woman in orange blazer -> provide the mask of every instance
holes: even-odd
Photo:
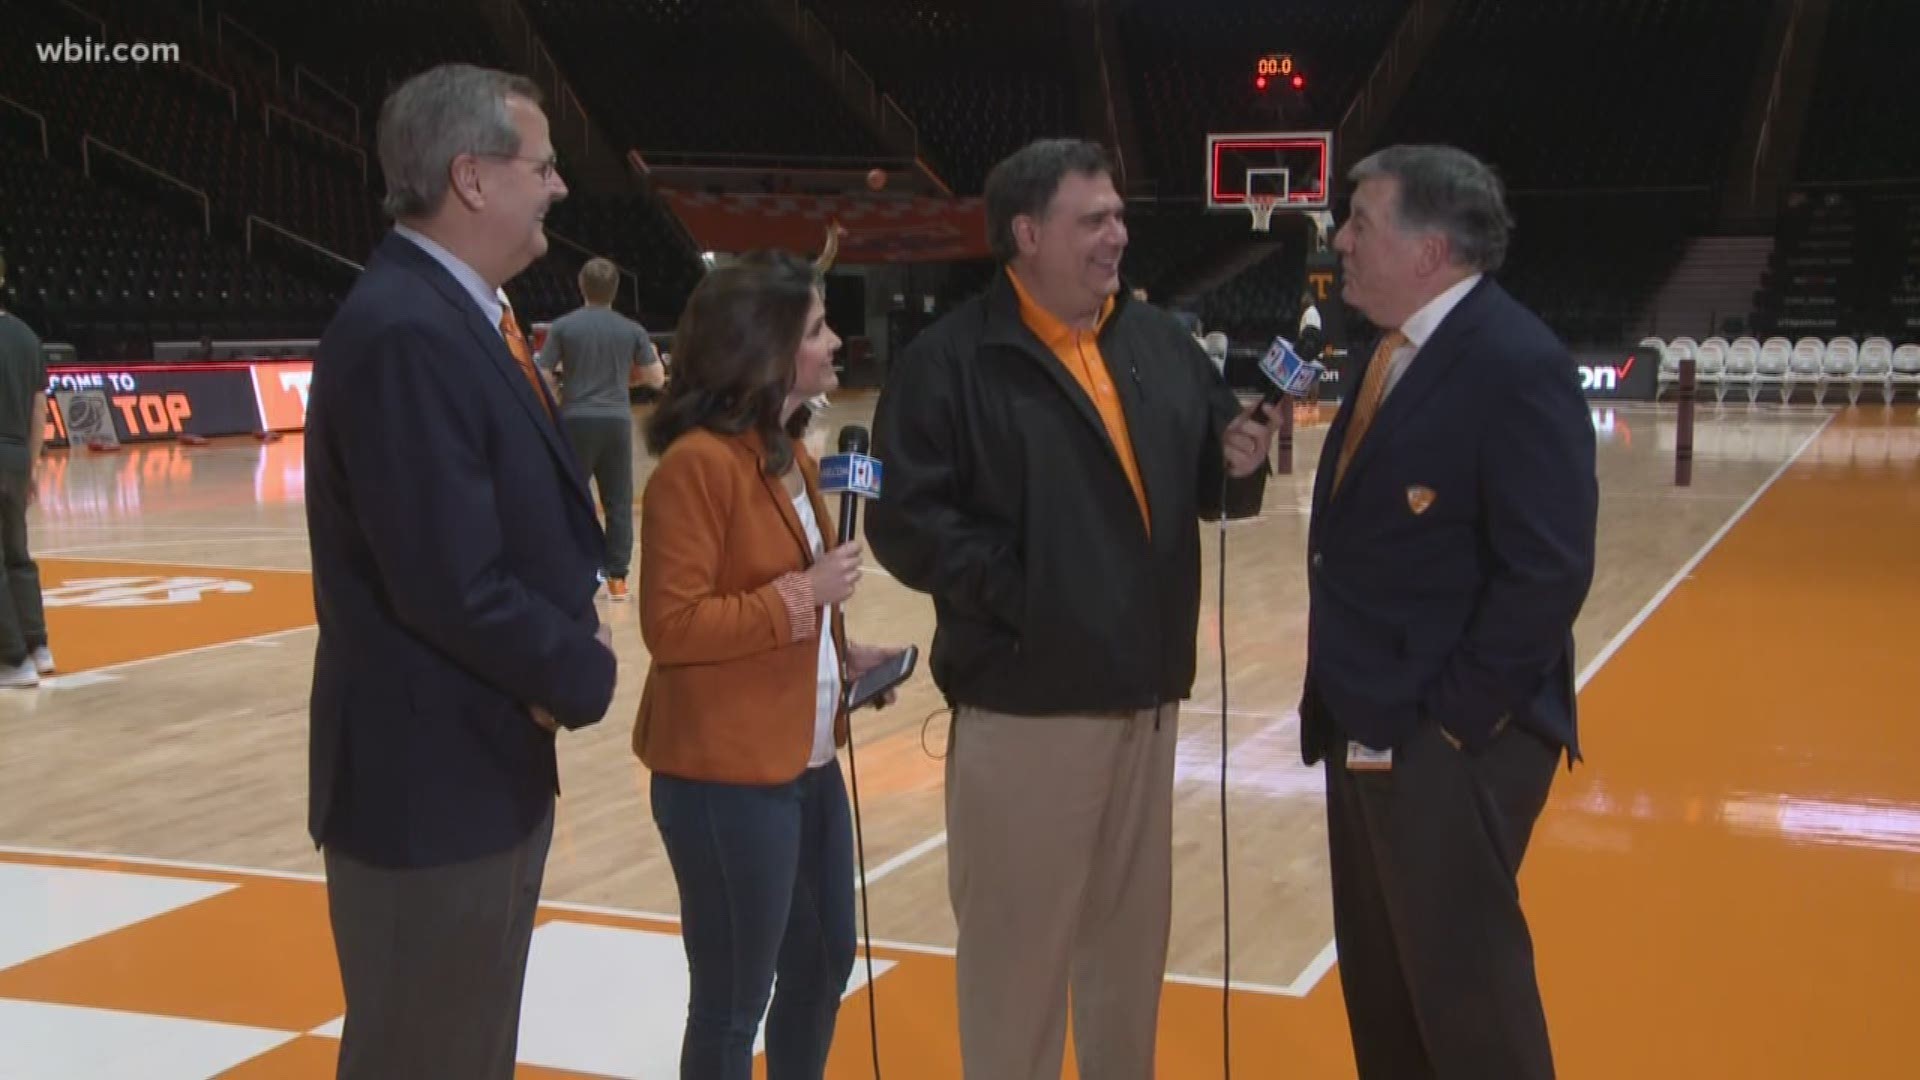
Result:
[[[852,841],[848,802],[835,750],[848,739],[841,686],[892,654],[848,642],[836,607],[852,595],[861,570],[857,543],[828,550],[832,524],[818,488],[817,466],[798,438],[808,419],[804,401],[835,388],[832,358],[841,341],[826,324],[822,290],[813,267],[796,257],[772,253],[710,272],[694,291],[674,334],[675,376],[646,428],[647,445],[660,458],[643,496],[639,595],[642,634],[652,657],[634,737],[635,750],[652,772],[651,805],[676,877],[690,972],[690,1002],[680,1067],[685,1080],[749,1080],[757,1025],[779,976],[767,1022],[768,1073],[772,1080],[821,1077],[855,950]]]

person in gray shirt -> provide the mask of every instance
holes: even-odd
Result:
[[[55,665],[48,643],[38,568],[30,553],[26,515],[37,493],[37,471],[47,419],[46,400],[48,372],[39,337],[22,321],[0,307],[0,560],[0,688],[37,687],[41,675],[53,673]],[[6,269],[4,257],[0,257],[0,285],[4,284]]]
[[[605,258],[592,258],[582,267],[578,279],[585,304],[551,324],[536,363],[555,378],[563,426],[583,465],[595,481],[606,522],[608,554],[605,570],[611,600],[625,601],[633,544],[633,446],[630,392],[638,368],[638,385],[658,388],[664,385],[664,369],[644,327],[611,310],[619,281],[617,266]]]

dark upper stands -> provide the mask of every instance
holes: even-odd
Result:
[[[893,0],[812,0],[810,6],[840,43],[868,72],[882,91],[891,93],[919,128],[923,153],[957,194],[977,194],[995,162],[1035,138],[1079,133],[1073,107],[1071,45],[1061,6],[1024,0],[952,0],[909,4]]]
[[[1752,76],[1769,6],[1746,0],[1587,0],[1553,4],[1517,0],[1461,0],[1390,116],[1380,143],[1437,142],[1461,146],[1492,164],[1507,183],[1518,220],[1502,281],[1574,344],[1615,344],[1633,335],[1633,319],[1682,254],[1686,239],[1711,228],[1721,182]]]
[[[216,215],[236,227],[247,214],[255,214],[359,262],[370,249],[377,226],[373,202],[357,168],[321,151],[263,134],[256,115],[243,114],[249,122],[235,121],[227,97],[204,94],[187,75],[164,66],[32,63],[0,66],[0,91],[45,115],[61,156],[77,154],[80,133],[87,133],[207,193]],[[72,25],[31,8],[19,8],[13,26],[28,40],[58,40]],[[107,167],[125,171],[133,167],[108,163]]]
[[[1828,335],[1836,332],[1910,339],[1920,330],[1920,139],[1913,134],[1916,97],[1911,63],[1912,44],[1920,32],[1920,5],[1905,0],[1846,0],[1832,4],[1795,173],[1807,181],[1843,182],[1846,187],[1807,185],[1787,194],[1773,260],[1756,303],[1755,325],[1767,333]]]
[[[203,337],[305,337],[319,332],[337,299],[327,290],[246,258],[243,251],[205,239],[200,228],[119,192],[90,182],[71,167],[19,154],[11,144],[0,142],[7,149],[0,157],[0,242],[8,263],[5,303],[47,340],[72,341],[88,359],[146,357],[154,339],[194,340]]]
[[[335,0],[314,4],[286,3],[281,0],[206,0],[209,20],[218,12],[229,14],[274,46],[283,60],[283,79],[291,86],[293,64],[303,64],[360,106],[363,136],[371,146],[379,105],[389,91],[410,75],[441,62],[458,61],[503,68],[506,58],[474,3],[467,0]],[[190,10],[198,0],[170,0]]]
[[[623,0],[521,0],[587,108],[618,142],[640,150],[722,152],[793,157],[830,156],[882,156],[877,142],[756,0]]]
[[[1885,335],[1898,340],[1911,340],[1920,329],[1920,183],[1859,188],[1795,191],[1782,215],[1772,263],[1764,279],[1754,319],[1756,332],[1788,335]]]
[[[1722,179],[1752,75],[1769,5],[1748,0],[1584,0],[1544,3],[1533,0],[1461,0],[1392,114],[1381,142],[1445,142],[1465,148],[1496,164],[1512,188],[1578,189],[1716,184]]]
[[[1799,156],[1797,175],[1806,180],[1884,180],[1920,178],[1920,138],[1916,138],[1914,118],[1920,111],[1920,91],[1916,90],[1913,66],[1914,43],[1920,39],[1920,5],[1908,0],[1837,0],[1832,5]]]
[[[32,305],[48,283],[48,318],[107,333],[139,325],[167,337],[176,313],[137,303],[156,274],[155,305],[180,295],[179,322],[197,329],[252,316],[237,297],[266,297],[291,324],[342,283],[341,273],[277,239],[262,243],[251,264],[239,254],[239,221],[255,213],[358,261],[382,233],[377,162],[366,171],[337,145],[278,120],[265,132],[260,111],[271,103],[351,140],[335,105],[292,92],[290,68],[300,63],[359,103],[368,154],[379,100],[398,79],[448,58],[501,65],[489,22],[459,0],[339,0],[320,7],[232,0],[179,0],[81,0],[121,40],[181,39],[191,62],[234,86],[234,96],[185,71],[151,66],[4,64],[0,91],[47,115],[57,166],[37,161],[38,137],[17,112],[0,108],[0,140],[73,189],[71,212],[54,208],[45,229],[77,228],[108,190],[143,193],[89,219],[88,238],[127,212],[172,223],[181,197],[124,164],[97,159],[93,182],[67,180],[84,130],[208,191],[215,237],[167,242],[195,259],[184,268],[154,257],[130,263],[126,317],[112,310],[121,284],[71,278],[49,231],[35,235]],[[1631,318],[1692,236],[1710,230],[1769,6],[1740,0],[1462,0],[1387,121],[1381,141],[1445,141],[1468,147],[1502,170],[1520,222],[1502,279],[1576,344],[1632,337]],[[1198,211],[1206,131],[1333,127],[1405,12],[1408,0],[1117,0],[1114,13],[1147,173],[1132,207],[1127,276],[1160,300],[1249,242],[1244,218]],[[757,0],[522,0],[547,44],[607,135],[642,149],[796,156],[880,154],[880,146]],[[813,0],[822,21],[920,126],[925,152],[960,193],[976,191],[992,162],[1033,137],[1078,131],[1071,36],[1060,0]],[[1892,331],[1920,295],[1911,198],[1846,193],[1830,208],[1821,192],[1784,223],[1777,262],[1760,299],[1763,319],[1828,308]],[[1920,6],[1900,0],[1855,0],[1835,5],[1798,172],[1819,180],[1920,173],[1920,145],[1902,132],[1902,45],[1920,32]],[[686,239],[649,199],[576,195],[550,215],[552,230],[612,257],[638,274],[638,317],[657,330],[670,326],[701,268]],[[1196,302],[1207,324],[1256,341],[1292,323],[1299,260],[1269,257]],[[573,277],[584,254],[561,241],[509,290],[527,322],[550,318],[578,304]],[[57,0],[0,0],[11,33],[28,42],[99,32]],[[1310,85],[1294,112],[1274,109],[1294,95],[1252,90],[1252,59],[1268,51],[1292,52]],[[227,11],[281,52],[280,83],[246,60],[257,48],[205,32]],[[1824,278],[1799,261],[1843,239],[1850,264]]]
[[[1639,338],[1634,321],[1684,252],[1687,239],[1710,229],[1715,204],[1707,191],[1662,192],[1520,193],[1510,197],[1510,210],[1516,220],[1506,267],[1497,274],[1504,286],[1548,322],[1571,345],[1613,346]]]

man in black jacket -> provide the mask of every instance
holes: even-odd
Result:
[[[1103,1080],[1151,1076],[1170,915],[1172,785],[1178,709],[1194,678],[1200,559],[1198,519],[1257,512],[1275,413],[1241,408],[1212,365],[1172,316],[1124,295],[1117,270],[1128,236],[1106,153],[1091,143],[1053,139],[1032,144],[997,165],[985,185],[990,242],[1005,267],[986,291],[921,334],[896,366],[877,406],[874,449],[887,468],[883,494],[871,511],[866,534],[876,557],[904,585],[933,595],[938,620],[930,667],[955,712],[946,773],[950,893],[958,925],[959,1008],[965,1076],[1001,1080],[1059,1077],[1070,982],[1079,1069]]]

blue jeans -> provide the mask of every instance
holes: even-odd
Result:
[[[690,781],[659,774],[652,777],[651,803],[677,882],[690,975],[690,1001],[681,1059],[681,1080],[751,1080],[754,1035],[765,1012],[768,1080],[817,1080],[823,1074],[841,1000],[855,957],[854,879],[849,804],[837,759],[787,784],[765,787]]]

